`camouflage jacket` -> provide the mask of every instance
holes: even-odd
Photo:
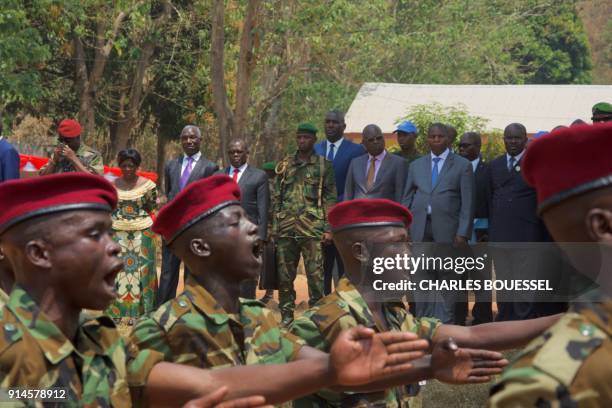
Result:
[[[2,289],[0,289],[0,308],[4,306],[8,301],[9,297],[7,293]]]
[[[309,346],[328,352],[334,340],[341,330],[361,325],[372,328],[378,332],[383,332],[383,328],[376,320],[357,288],[344,276],[339,282],[335,292],[320,300],[316,305],[294,321],[290,328],[291,332],[306,341]],[[327,407],[331,406],[340,407],[403,407],[414,406],[414,396],[418,394],[418,385],[409,385],[405,387],[399,387],[381,392],[365,393],[337,393],[322,389],[316,396],[310,396],[295,402],[294,407]],[[431,339],[437,328],[441,324],[439,320],[431,318],[416,319],[407,311],[402,303],[384,303],[384,315],[389,327],[395,330],[413,332],[426,339]]]
[[[154,364],[161,361],[161,356],[146,351],[136,355],[134,348],[128,348],[110,318],[102,315],[96,318],[83,316],[74,343],[67,339],[57,326],[42,313],[32,298],[20,286],[15,286],[6,305],[0,311],[0,377],[1,401],[6,401],[8,389],[65,389],[65,399],[61,399],[62,406],[95,407],[128,407],[132,406],[131,397],[137,402],[142,395],[147,376]],[[25,406],[42,406],[41,401],[26,401]],[[134,387],[132,396],[128,387]]]
[[[394,154],[405,159],[407,164],[408,165],[417,159],[421,157],[421,155],[417,152],[414,153],[409,155],[405,154],[402,150],[399,151],[392,154]]]
[[[327,221],[327,211],[337,202],[337,197],[334,174],[332,164],[320,156],[312,154],[307,162],[299,161],[297,153],[286,157],[277,164],[276,171],[277,175],[273,192],[273,231],[276,237],[296,237],[321,238],[324,232],[330,229]]]
[[[82,143],[76,153],[76,155],[83,165],[93,173],[100,175],[104,175],[104,168],[101,154],[96,150]],[[75,167],[66,158],[61,158],[55,167],[53,173],[55,174],[59,173],[72,172],[76,171]]]
[[[608,407],[612,405],[612,298],[602,302],[575,303],[570,311],[540,337],[532,341],[516,358],[502,376],[500,381],[492,388],[489,403],[489,407],[525,407],[529,406],[546,407]]]
[[[227,314],[209,292],[190,276],[186,282],[184,292],[176,298],[164,304],[156,311],[139,321],[131,335],[132,342],[140,348],[154,350],[163,354],[165,361],[184,364],[201,368],[227,367],[241,365],[286,363],[295,359],[304,342],[279,326],[272,312],[262,303],[256,300],[240,299],[240,315]]]

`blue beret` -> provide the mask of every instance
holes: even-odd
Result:
[[[393,133],[395,133],[400,131],[406,133],[418,133],[418,130],[416,126],[410,121],[405,121],[401,123],[400,123],[397,128]]]

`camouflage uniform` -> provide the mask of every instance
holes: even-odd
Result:
[[[102,175],[104,174],[104,169],[102,157],[100,153],[94,149],[82,143],[81,143],[79,148],[76,152],[76,155],[83,165],[89,170],[95,174]],[[75,172],[76,170],[71,162],[64,158],[61,158],[56,165],[52,174],[71,172]],[[43,167],[44,169],[48,164]]]
[[[336,201],[337,197],[332,164],[320,156],[312,154],[307,162],[299,161],[297,154],[283,158],[276,168],[277,173],[273,198],[274,213],[273,224],[273,231],[277,247],[277,266],[279,278],[279,305],[284,322],[290,321],[293,317],[296,296],[294,284],[300,253],[303,257],[308,282],[309,298],[309,306],[313,306],[323,295],[323,278],[321,242],[324,232],[329,230],[327,219],[327,211]]]
[[[405,159],[407,164],[408,165],[417,159],[421,157],[421,155],[417,152],[414,153],[409,155],[405,154],[401,149],[400,151],[393,153],[396,155]]]
[[[0,311],[0,387],[5,401],[8,388],[44,389],[61,388],[66,389],[66,399],[60,406],[98,407],[103,406],[128,407],[132,405],[131,398],[137,403],[143,392],[147,377],[154,364],[162,360],[161,355],[147,351],[137,354],[134,347],[127,347],[111,319],[103,315],[95,318],[83,316],[76,334],[74,344],[42,313],[32,298],[20,286],[15,286],[6,305]],[[28,401],[26,406],[42,406],[41,402]]]
[[[294,321],[290,328],[291,332],[306,341],[309,346],[328,352],[334,340],[341,330],[361,325],[372,328],[378,332],[382,332],[386,329],[378,322],[368,307],[365,301],[354,285],[344,276],[339,281],[335,291],[321,300],[316,306],[310,309]],[[338,393],[327,390],[322,390],[316,395],[312,395],[294,402],[295,408],[310,407],[411,407],[420,406],[420,398],[415,398],[419,390],[418,385],[413,384],[403,387],[398,387],[379,392],[365,393]],[[406,309],[402,303],[384,303],[384,315],[390,329],[416,333],[422,338],[431,339],[441,322],[432,318],[414,318]]]
[[[492,388],[489,403],[489,407],[525,407],[529,406],[546,407],[608,407],[612,405],[612,299],[608,299],[604,302],[586,302],[573,304],[572,309],[540,337],[532,341],[503,374],[499,383]]]
[[[2,289],[0,289],[0,308],[4,306],[8,301],[9,297],[7,293]]]
[[[217,368],[241,365],[286,363],[295,359],[303,344],[301,340],[279,327],[271,311],[262,303],[256,300],[240,298],[240,315],[226,313],[206,289],[197,283],[193,277],[189,276],[186,283],[184,292],[176,298],[164,304],[156,311],[139,321],[131,335],[132,342],[142,349],[151,349],[163,354],[165,361],[189,365],[201,368]]]

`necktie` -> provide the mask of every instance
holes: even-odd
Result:
[[[234,168],[233,173],[233,181],[237,183],[238,181],[238,177],[240,170],[236,168]]]
[[[188,158],[187,156],[187,164],[181,176],[179,186],[181,191],[186,186],[189,178],[192,171],[193,159],[190,155]]]
[[[508,161],[508,170],[510,173],[513,169],[516,161],[515,157],[511,156],[510,157]]]
[[[367,179],[366,186],[369,191],[373,186],[375,179],[375,169],[376,159],[377,158],[373,157],[371,159],[369,168],[367,174]]]
[[[439,169],[438,165],[441,159],[440,157],[436,157],[432,159],[434,161],[434,165],[432,171],[431,178],[431,180],[432,190],[436,185],[439,174]]]
[[[328,161],[333,161],[334,157],[334,149],[335,145],[334,144],[330,144],[328,153],[327,158]]]

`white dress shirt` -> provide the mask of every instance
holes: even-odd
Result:
[[[477,157],[477,158],[471,161],[472,166],[473,170],[474,174],[475,173],[477,168],[480,161],[480,156]]]
[[[240,179],[244,173],[248,165],[249,164],[245,162],[242,166],[237,169],[239,170],[236,182],[239,182]],[[230,165],[229,174],[229,178],[230,176],[233,180],[234,172],[234,171],[236,168]]]
[[[326,141],[326,145],[325,158],[326,158],[330,151],[331,145],[334,145],[333,155],[332,159],[336,157],[337,152],[341,145],[344,139],[344,137],[339,138],[336,142],[332,143],[328,141]]]
[[[523,149],[523,151],[514,157],[515,161],[515,166],[518,164],[525,152],[525,149]],[[506,167],[508,167],[508,163],[510,162],[510,158],[513,157],[507,153],[506,154]]]
[[[201,152],[197,152],[197,153],[192,156],[191,156],[193,160],[191,169],[193,170],[193,169],[198,161],[201,157]],[[182,161],[181,172],[181,176],[186,169],[188,162],[187,158],[190,156],[184,155],[184,157]]]

